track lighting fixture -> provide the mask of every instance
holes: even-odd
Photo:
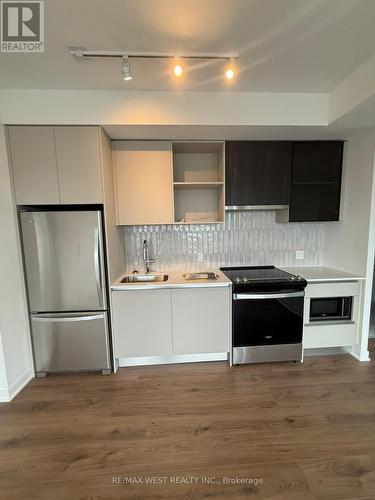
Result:
[[[174,71],[173,69],[175,76],[179,77],[180,75],[181,77],[181,75],[183,71],[182,66],[180,64],[176,64],[174,67]]]
[[[132,80],[130,64],[130,59],[134,58],[139,59],[172,59],[176,60],[176,55],[169,53],[145,52],[106,51],[91,51],[84,48],[75,46],[69,48],[70,53],[76,58],[82,60],[88,58],[122,58],[121,71],[124,81]],[[184,71],[181,61],[186,60],[209,60],[224,61],[227,65],[224,73],[226,80],[231,80],[235,77],[236,71],[236,63],[238,59],[238,54],[206,53],[193,53],[191,54],[179,55],[176,63],[173,68],[173,73],[176,77],[180,77]]]
[[[122,59],[121,72],[123,76],[123,80],[127,81],[132,80],[130,65],[130,62],[128,56],[123,56]]]
[[[231,80],[235,77],[236,71],[236,63],[235,59],[231,58],[230,63],[226,66],[225,71],[225,76],[227,80]]]

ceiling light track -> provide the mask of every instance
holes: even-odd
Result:
[[[124,81],[132,80],[131,67],[130,59],[156,59],[173,60],[175,64],[174,66],[173,73],[178,79],[182,74],[184,72],[182,64],[183,60],[209,60],[225,62],[226,68],[224,74],[227,80],[232,80],[235,76],[238,54],[218,53],[194,53],[182,54],[158,52],[137,52],[118,50],[120,51],[100,51],[88,50],[82,47],[75,46],[69,48],[69,52],[76,58],[80,60],[99,58],[117,58],[121,59],[121,73]]]
[[[207,60],[230,61],[236,61],[238,58],[238,54],[230,53],[191,53],[185,54],[157,52],[136,52],[120,50],[114,51],[103,51],[87,50],[81,47],[70,47],[69,52],[75,57],[80,59],[91,58],[123,58],[125,57],[129,59],[133,58],[142,59],[168,59],[191,60]]]

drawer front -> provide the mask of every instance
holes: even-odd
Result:
[[[107,313],[78,313],[34,315],[31,316],[32,335],[35,361],[36,372],[52,372],[86,370],[101,370],[110,368],[108,338]]]
[[[303,344],[304,348],[313,348],[336,347],[353,346],[357,341],[357,325],[353,323],[348,324],[322,325],[321,326],[311,325],[305,325],[304,329]]]
[[[322,297],[337,297],[354,296],[359,295],[360,291],[360,281],[354,281],[352,282],[339,282],[335,283],[331,282],[327,283],[316,283],[308,284],[305,290],[305,297],[315,298]]]

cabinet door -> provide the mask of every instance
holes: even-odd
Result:
[[[53,127],[25,126],[9,126],[9,136],[10,152],[14,183],[16,203],[24,205],[45,204],[59,204],[59,192]]]
[[[116,198],[117,202],[117,224],[122,225],[153,224],[173,224],[172,162],[171,142],[162,141],[116,141],[115,147]]]
[[[112,308],[113,330],[115,358],[168,355],[172,354],[171,296],[169,290],[155,290],[112,291]]]
[[[229,287],[221,288],[200,288],[197,287],[189,289],[176,289],[172,290],[172,314],[173,336],[173,350],[174,354],[190,354],[213,353],[221,353],[229,351],[230,328],[231,321],[230,316],[230,291]]]
[[[98,127],[61,127],[55,127],[56,151],[61,203],[66,204],[87,204],[102,203],[102,188]]]
[[[281,205],[288,204],[290,199],[290,182],[292,159],[292,143],[287,141],[230,141],[225,143],[226,153],[226,206],[267,205]]]
[[[291,196],[289,215],[289,221],[330,221],[339,220],[343,148],[343,143],[339,141],[316,141],[312,142],[295,142],[293,148],[293,162]]]

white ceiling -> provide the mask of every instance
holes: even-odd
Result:
[[[172,90],[215,91],[226,90],[276,92],[329,92],[375,52],[375,0],[92,0],[45,0],[45,54],[0,54],[0,88]],[[76,61],[66,49],[73,44],[96,50],[164,51],[180,53],[195,52],[238,52],[240,56],[240,71],[237,80],[229,84],[223,81],[221,64],[196,63],[188,68],[181,80],[172,79],[167,63],[159,61],[134,61],[132,67],[134,78],[130,83],[121,79],[119,60],[94,60]]]

